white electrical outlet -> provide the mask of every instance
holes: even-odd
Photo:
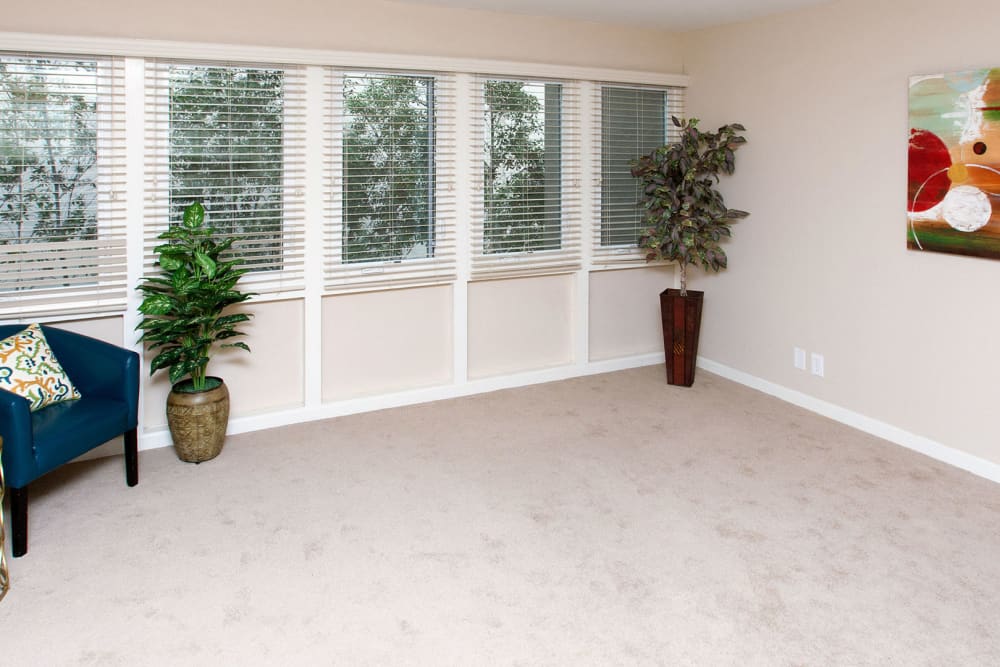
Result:
[[[824,358],[822,354],[816,353],[811,353],[811,373],[820,377],[824,377]]]
[[[806,370],[806,351],[803,349],[795,346],[794,351],[794,365],[796,369],[802,370]]]

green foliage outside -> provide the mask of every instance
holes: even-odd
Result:
[[[561,87],[557,84],[535,84],[519,81],[490,80],[485,85],[486,112],[484,176],[485,190],[484,253],[489,254],[556,249],[561,246],[560,208],[561,202]]]
[[[59,242],[94,239],[97,231],[96,180],[97,137],[96,97],[96,62],[3,57],[0,61],[0,245],[40,242]]]
[[[343,262],[391,261],[432,256],[434,247],[434,92],[432,79],[407,76],[361,76],[345,76],[344,91],[346,112],[344,137],[343,220]]]
[[[259,269],[281,269],[281,241],[284,199],[284,73],[280,70],[234,67],[215,67],[176,65],[170,69],[170,133],[169,137],[170,217],[175,220],[193,202],[202,202],[210,214],[213,226],[223,234],[240,236],[236,250],[247,266]]]
[[[172,65],[169,76],[169,217],[176,220],[192,202],[202,202],[219,234],[239,237],[226,256],[239,256],[249,270],[280,269],[284,205],[285,97],[284,75],[281,70],[243,67]],[[0,63],[0,243],[47,242],[96,238],[97,229],[97,63],[4,58]],[[435,249],[435,188],[434,85],[429,76],[345,76],[344,191],[343,262],[390,261],[433,256]],[[485,86],[486,111],[484,251],[491,254],[560,248],[561,166],[561,85],[491,80]],[[62,80],[86,81],[87,86],[67,86]],[[46,78],[42,71],[65,75]]]

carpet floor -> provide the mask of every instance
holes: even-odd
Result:
[[[140,453],[140,485],[127,489],[120,456],[69,465],[32,486],[29,554],[11,562],[11,591],[0,605],[0,660],[15,665],[1000,665],[1000,486],[702,371],[692,389],[666,386],[661,367],[649,367],[229,437],[221,457],[197,466],[180,462],[169,448]]]

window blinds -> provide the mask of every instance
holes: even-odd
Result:
[[[56,314],[119,312],[124,309],[126,294],[124,91],[123,60],[108,58],[0,53],[0,317],[24,319]]]
[[[308,131],[324,138],[324,177],[309,181],[323,188],[324,207],[310,216],[325,244],[319,279],[328,293],[453,281],[459,260],[468,261],[473,279],[573,271],[581,266],[581,213],[593,211],[593,265],[643,261],[634,244],[642,229],[637,183],[628,173],[628,162],[673,138],[670,115],[683,116],[683,88],[616,83],[586,84],[573,80],[323,67],[326,86],[309,91],[326,122]],[[124,61],[105,57],[0,52],[0,316],[9,319],[122,311],[134,277],[126,277]],[[205,202],[211,225],[242,238],[236,250],[253,272],[243,279],[246,289],[264,294],[298,292],[305,285],[305,66],[144,59],[143,221],[143,273],[153,272],[158,234],[194,199]],[[467,151],[473,165],[460,189],[456,171],[456,151]],[[589,206],[580,201],[583,161],[595,185]],[[587,138],[580,137],[581,88],[586,88]],[[469,227],[469,246],[456,246],[458,224]],[[456,92],[454,81],[467,78],[473,86]],[[469,215],[457,215],[457,201]]]
[[[644,211],[639,203],[642,195],[638,180],[631,176],[630,162],[660,146],[679,139],[670,116],[684,117],[683,89],[601,85],[594,112],[594,162],[600,166],[599,186],[595,193],[599,224],[595,226],[593,262],[598,263],[639,262],[646,258],[637,248],[637,241],[645,226],[643,220]]]
[[[473,172],[472,278],[481,278],[567,271],[580,267],[580,162],[579,97],[578,86],[572,82],[515,80],[479,76],[474,78],[473,99],[478,100],[476,117],[472,123]]]
[[[451,76],[367,71],[344,71],[328,70],[329,97],[327,122],[328,152],[326,180],[328,222],[326,236],[325,285],[330,292],[400,285],[411,286],[452,280],[455,275],[455,231],[454,162],[455,146],[454,87]]]
[[[154,272],[156,237],[172,223],[178,222],[185,207],[196,200],[204,203],[208,223],[224,235],[238,236],[233,252],[251,272],[241,282],[243,288],[263,295],[301,290],[304,285],[305,79],[302,68],[284,66],[153,61],[146,64],[146,194],[144,240],[144,271]]]

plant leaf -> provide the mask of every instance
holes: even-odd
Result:
[[[165,315],[171,312],[174,306],[174,299],[170,296],[166,294],[151,294],[145,298],[139,307],[139,311],[145,315]]]
[[[190,230],[196,229],[202,226],[204,219],[204,207],[200,202],[195,202],[185,208],[183,215],[183,226]]]
[[[215,277],[217,264],[210,256],[205,253],[197,250],[194,254],[194,260],[207,276],[210,280]]]

